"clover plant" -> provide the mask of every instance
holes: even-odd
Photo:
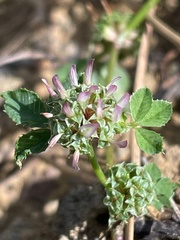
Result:
[[[116,82],[121,81],[119,77],[115,78],[106,86],[92,83],[91,78],[94,60],[89,60],[84,74],[77,75],[76,65],[72,65],[70,69],[69,78],[71,84],[69,88],[65,88],[57,75],[53,76],[52,81],[53,87],[44,79],[42,79],[43,83],[49,94],[48,100],[43,100],[34,92],[23,88],[16,90],[4,92],[1,96],[5,99],[4,109],[10,118],[17,124],[30,127],[30,131],[19,138],[16,143],[15,148],[15,160],[20,169],[28,155],[43,152],[48,148],[52,148],[55,144],[59,144],[63,147],[69,149],[69,155],[73,156],[72,161],[72,165],[76,171],[80,171],[79,164],[79,159],[81,155],[87,155],[90,162],[97,177],[104,187],[107,194],[103,202],[108,206],[110,217],[110,224],[115,221],[120,219],[126,222],[132,216],[137,216],[145,214],[147,205],[154,205],[158,208],[169,204],[169,199],[173,195],[173,191],[177,186],[166,179],[162,180],[161,176],[157,167],[153,165],[142,167],[131,164],[120,163],[103,170],[97,160],[94,149],[94,139],[97,144],[96,148],[105,148],[111,144],[124,149],[128,144],[126,140],[121,141],[116,138],[120,138],[126,132],[133,129],[135,132],[137,143],[141,150],[152,155],[163,151],[161,135],[145,127],[160,127],[165,125],[169,120],[172,114],[172,104],[163,100],[153,100],[152,94],[147,87],[140,89],[131,95],[126,93],[117,99],[114,95],[117,89]],[[160,193],[165,183],[169,182],[167,188],[161,195]],[[156,173],[155,180],[153,174],[154,170]]]

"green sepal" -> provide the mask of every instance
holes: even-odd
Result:
[[[163,151],[162,144],[163,137],[159,134],[153,131],[141,128],[136,128],[135,131],[136,140],[138,145],[141,150],[149,154],[156,154]]]
[[[23,135],[16,141],[15,150],[15,160],[17,165],[21,168],[22,166],[22,161],[27,158],[28,155],[33,154],[37,154],[46,150],[48,146],[48,142],[51,136],[51,133],[49,129],[36,129],[38,130],[33,130]]]
[[[25,125],[31,127],[44,127],[45,123],[46,125],[48,121],[43,115],[41,115],[42,112],[46,112],[46,108],[44,103],[35,92],[27,90],[28,89],[22,88],[17,90],[12,91],[8,91],[1,94],[5,101],[4,107],[5,111],[10,118],[18,125],[19,124]]]

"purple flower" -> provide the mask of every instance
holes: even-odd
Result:
[[[110,143],[120,148],[125,148],[127,145],[127,140],[123,141],[118,141],[110,140]]]
[[[92,72],[94,60],[95,59],[91,59],[88,63],[86,67],[85,73],[84,76],[84,82],[86,85],[90,85],[91,83]]]
[[[70,77],[71,85],[73,86],[77,86],[78,84],[78,79],[77,75],[76,66],[77,65],[73,64],[70,70]]]
[[[69,103],[70,102],[65,102],[62,107],[62,111],[67,117],[71,117],[75,114],[74,113]]]
[[[123,107],[124,109],[129,102],[130,96],[130,94],[129,93],[125,93],[120,99],[117,104],[117,105],[123,109]]]
[[[54,145],[57,143],[61,136],[61,134],[58,134],[54,136],[49,142],[49,146],[47,147],[51,148],[55,146]]]
[[[54,98],[58,96],[56,93],[50,86],[45,79],[42,79],[43,83],[45,84],[48,91],[51,97]]]
[[[61,98],[61,99],[65,99],[67,97],[67,93],[65,89],[60,81],[60,80],[57,74],[53,76],[52,80],[53,84],[58,92]]]
[[[117,86],[113,84],[121,78],[119,77],[114,78],[106,87],[107,91],[107,96],[111,95],[113,93],[117,90]]]
[[[72,165],[76,171],[79,171],[80,169],[78,165],[79,158],[80,154],[79,150],[76,150],[73,155],[73,161]]]
[[[87,91],[89,92],[83,92],[79,93],[78,98],[77,96],[77,101],[80,102],[86,102],[90,97],[92,93],[93,92]]]
[[[91,85],[89,89],[89,92],[93,93],[94,92],[95,92],[100,88],[96,85]]]
[[[109,96],[114,93],[117,89],[117,86],[115,85],[110,85],[107,91],[107,96]]]
[[[91,124],[86,124],[80,127],[80,130],[83,136],[87,138],[90,138],[97,129],[98,129],[99,125],[98,123],[93,123]]]
[[[113,122],[118,122],[122,114],[122,108],[118,105],[116,105],[113,111]]]

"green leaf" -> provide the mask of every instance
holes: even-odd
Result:
[[[169,198],[164,195],[161,195],[157,196],[157,197],[159,201],[162,205],[167,207],[170,208],[171,208],[170,198]]]
[[[168,198],[172,197],[174,193],[174,190],[176,187],[175,188],[176,184],[172,182],[171,182],[169,178],[164,177],[160,179],[155,186],[155,187],[157,194],[166,196]]]
[[[157,195],[159,201],[164,205],[168,207],[171,207],[170,198],[173,197],[174,193],[174,189],[175,189],[179,186],[175,183],[171,182],[169,178],[165,178],[165,177],[159,180],[155,186],[155,188]]]
[[[153,181],[154,182],[156,183],[161,177],[161,172],[160,170],[155,163],[149,163],[151,164],[147,164],[145,167],[145,170],[148,172],[151,177]]]
[[[50,130],[48,129],[36,129],[38,130],[33,130],[23,135],[17,140],[15,148],[15,159],[17,164],[21,169],[22,165],[22,160],[26,158],[28,155],[32,154],[36,154],[46,150],[46,149],[48,146],[48,142],[50,138],[51,134]]]
[[[141,150],[149,154],[155,154],[161,152],[162,152],[162,139],[161,135],[153,131],[141,128],[136,128],[135,131],[136,140],[138,145]]]
[[[151,108],[152,100],[152,95],[149,89],[147,88],[143,88],[138,90],[134,93],[133,94],[130,99],[130,108],[133,120],[137,122],[138,122],[142,119],[143,119],[150,109]]]
[[[42,117],[41,113],[46,111],[45,105],[38,95],[32,91],[30,91],[22,88],[17,90],[4,92],[1,96],[5,99],[4,109],[8,116],[17,124],[28,125],[26,126],[33,127],[44,127],[44,124],[46,124],[48,120],[43,116]]]
[[[156,209],[161,210],[163,207],[164,206],[163,203],[160,202],[159,199],[155,199],[152,203],[152,204]]]
[[[153,101],[151,107],[149,111],[145,116],[143,119],[138,122],[141,126],[152,127],[160,127],[165,125],[169,120],[172,114],[172,105],[170,102],[162,100],[155,100],[157,101]]]

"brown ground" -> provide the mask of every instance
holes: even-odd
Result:
[[[85,2],[92,2],[99,15],[103,10],[99,1],[63,0],[31,1],[19,0],[15,1],[9,0],[0,1],[0,82],[1,86],[0,91],[16,89],[21,86],[38,92],[41,97],[46,97],[45,89],[40,80],[44,78],[50,81],[54,73],[65,63],[73,63],[73,59],[90,58],[89,44],[93,28],[93,20]],[[81,171],[77,173],[71,167],[71,161],[67,159],[67,151],[58,146],[39,155],[29,157],[20,171],[14,163],[13,158],[15,141],[25,130],[11,122],[3,111],[3,100],[0,99],[1,116],[0,125],[0,240],[45,240],[68,239],[64,237],[59,238],[55,231],[57,219],[58,206],[71,190],[81,185],[89,186],[97,181],[86,159],[81,159],[80,164]],[[165,155],[159,154],[153,157],[145,156],[145,160],[154,160],[162,170],[164,175],[169,177],[174,181],[180,182],[180,89],[180,72],[179,49],[159,33],[155,31],[152,40],[145,84],[153,91],[156,96],[172,101],[174,108],[174,113],[172,119],[161,131],[165,141]],[[162,1],[158,11],[159,17],[178,32],[179,26],[178,1]],[[133,56],[123,60],[122,65],[129,71],[133,80],[137,59]],[[139,1],[109,1],[119,9],[127,7],[126,2],[136,11]],[[130,149],[121,150],[121,160],[129,161]],[[180,207],[180,191],[176,191],[175,200]],[[100,222],[102,232],[107,223]],[[180,239],[176,237],[171,239]],[[83,239],[79,237],[74,239]]]

